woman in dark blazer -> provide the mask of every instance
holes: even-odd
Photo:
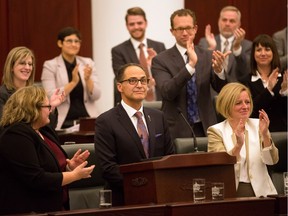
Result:
[[[69,202],[68,191],[66,185],[80,179],[89,177],[95,165],[86,168],[87,162],[86,160],[89,155],[88,150],[81,153],[81,149],[77,151],[71,160],[66,159],[67,155],[61,147],[54,129],[48,126],[49,122],[49,115],[51,111],[51,106],[45,91],[42,87],[30,86],[17,90],[8,100],[3,109],[3,115],[0,124],[3,129],[0,136],[0,173],[2,173],[0,180],[0,198],[1,202],[0,209],[0,214],[8,214],[56,211],[69,209]]]
[[[254,108],[251,117],[257,118],[259,110],[264,109],[268,115],[270,119],[270,124],[269,129],[271,132],[280,131],[287,131],[287,96],[288,92],[287,81],[287,70],[281,75],[280,61],[276,46],[273,40],[269,35],[262,34],[257,36],[254,40],[252,45],[251,60],[251,70],[249,75],[242,81],[245,85],[249,87],[253,98]]]

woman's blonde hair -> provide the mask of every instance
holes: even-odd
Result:
[[[4,68],[2,80],[2,84],[4,84],[8,90],[14,90],[15,88],[14,82],[13,81],[14,77],[13,68],[16,62],[16,61],[20,61],[27,58],[31,56],[32,60],[32,65],[33,65],[31,74],[28,80],[27,81],[26,86],[28,86],[33,85],[34,81],[36,64],[35,66],[35,58],[34,54],[31,50],[26,47],[22,46],[19,47],[16,47],[11,50],[8,54],[4,65]]]
[[[2,118],[0,122],[0,125],[4,127],[5,126],[22,121],[23,122],[32,124],[41,118],[40,111],[41,107],[47,96],[45,91],[43,87],[37,86],[27,86],[22,88],[21,88],[14,93],[7,101],[3,108],[3,113]]]
[[[250,115],[249,113],[250,116],[253,110],[253,103],[251,94],[249,88],[248,88],[244,85],[236,82],[229,83],[224,86],[217,97],[216,102],[216,108],[217,112],[221,114],[226,119],[231,117],[231,112],[234,105],[235,105],[238,98],[241,93],[241,92],[245,91],[248,93],[250,101]]]

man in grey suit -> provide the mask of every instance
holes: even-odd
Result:
[[[273,36],[272,35],[274,41],[277,48],[278,53],[280,58],[281,65],[281,69],[282,71],[287,70],[287,57],[288,59],[287,52],[287,27],[285,27],[285,28],[281,30],[274,33]]]
[[[188,9],[181,9],[174,12],[170,18],[171,27],[170,31],[176,40],[175,46],[162,52],[153,58],[151,70],[157,84],[156,87],[161,93],[162,99],[162,108],[167,119],[172,139],[179,137],[192,137],[192,132],[186,122],[186,119],[193,128],[196,136],[206,136],[206,131],[208,127],[216,123],[216,114],[211,100],[210,83],[216,91],[220,91],[226,83],[223,67],[224,58],[231,52],[224,54],[219,51],[211,51],[194,46],[193,41],[197,31],[196,14]],[[193,106],[193,110],[189,108],[191,103]],[[190,83],[194,84],[193,85],[192,91]],[[193,99],[192,103],[190,99]]]
[[[139,46],[142,42],[144,45],[143,50],[147,61],[148,73],[150,73],[150,69],[151,63],[152,58],[165,49],[164,43],[156,41],[146,38],[145,34],[147,26],[147,21],[145,12],[140,8],[138,7],[128,8],[125,18],[126,23],[126,27],[131,37],[131,38],[116,46],[112,48],[112,64],[115,77],[117,76],[117,72],[121,66],[130,63],[140,63],[139,57],[140,55],[140,50]],[[155,98],[147,97],[146,96],[146,100],[161,100],[160,95],[155,92],[155,83],[154,78],[150,77],[148,96],[156,94]],[[114,91],[114,105],[120,102],[121,98],[119,93],[116,87],[116,82],[115,80]]]
[[[99,155],[100,165],[103,171],[103,177],[107,182],[106,188],[110,188],[112,191],[113,206],[124,205],[123,182],[123,177],[119,170],[119,165],[124,164],[139,162],[144,159],[168,155],[174,153],[174,149],[169,132],[168,126],[166,122],[162,111],[155,109],[143,107],[143,101],[147,94],[147,88],[149,81],[144,70],[139,64],[130,63],[121,67],[116,77],[117,83],[117,88],[121,95],[122,100],[117,106],[107,111],[96,118],[95,129],[95,152]],[[139,130],[139,120],[135,115],[140,112],[142,116],[142,123],[144,123],[145,132]],[[144,138],[146,141],[144,144]]]
[[[241,12],[236,7],[232,6],[226,6],[221,10],[220,15],[218,21],[219,34],[214,37],[214,35],[211,31],[211,26],[207,24],[205,31],[205,37],[201,38],[198,45],[203,48],[211,50],[219,50],[223,52],[231,49],[232,53],[227,59],[226,65],[224,66],[226,78],[229,82],[233,82],[238,81],[242,78],[249,73],[250,67],[250,57],[252,42],[245,39],[245,30],[241,28]],[[225,48],[227,42],[227,48]]]

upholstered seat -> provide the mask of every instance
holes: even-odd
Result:
[[[156,109],[161,110],[162,106],[162,101],[144,101],[143,104],[144,108],[145,107]]]
[[[83,143],[79,144],[61,145],[68,155],[69,159],[72,158],[75,153],[80,147],[83,151],[87,149],[90,151],[90,155],[88,159],[88,165],[96,164],[91,176],[91,178],[84,179],[74,182],[69,185],[70,209],[81,209],[94,208],[98,208],[99,204],[99,190],[103,189],[105,182],[102,177],[102,175],[99,163],[95,153],[94,143]]]
[[[279,159],[278,163],[272,166],[267,166],[269,171],[269,173],[279,195],[280,194],[284,194],[284,187],[283,172],[287,172],[287,132],[272,132],[271,135],[273,140],[275,144],[278,149],[279,155]]]

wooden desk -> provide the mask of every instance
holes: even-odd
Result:
[[[229,216],[274,216],[274,211],[275,199],[271,198],[258,198],[255,197],[251,198],[232,198],[226,199],[222,201],[212,201],[200,203],[194,203],[190,202],[182,203],[167,204],[168,211],[167,215],[172,216],[191,216],[192,214],[196,216],[224,216],[222,215]]]
[[[88,209],[74,210],[68,211],[54,212],[48,213],[48,215],[53,216],[99,216],[97,215],[106,216],[166,216],[165,212],[166,210],[166,205],[147,205],[143,206],[130,206],[120,207],[114,208],[114,207],[107,209]]]
[[[192,178],[206,178],[206,198],[211,200],[211,182],[224,182],[225,186],[225,198],[231,198],[236,197],[236,189],[235,182],[234,165],[236,162],[236,158],[229,155],[225,152],[208,153],[204,152],[202,153],[188,154],[178,154],[165,156],[161,159],[136,163],[126,164],[120,166],[120,171],[123,175],[124,181],[125,204],[129,205],[146,204],[154,203],[159,204],[175,202],[188,202],[193,200],[193,192]]]
[[[252,197],[250,198],[232,198],[226,199],[222,201],[206,201],[202,203],[185,202],[179,203],[170,203],[158,205],[143,205],[135,206],[113,207],[109,209],[86,209],[66,211],[56,212],[49,212],[48,215],[53,216],[95,216],[99,215],[104,216],[170,216],[224,216],[274,216],[274,210],[275,198],[260,198]]]
[[[58,132],[58,135],[60,140],[60,144],[62,145],[66,142],[84,143],[94,143],[94,138],[95,132],[93,131],[81,131],[77,132],[68,133],[64,132]]]
[[[287,196],[283,195],[271,195],[267,197],[275,198],[275,208],[274,213],[275,211],[275,216],[285,216],[285,215],[287,216]]]

